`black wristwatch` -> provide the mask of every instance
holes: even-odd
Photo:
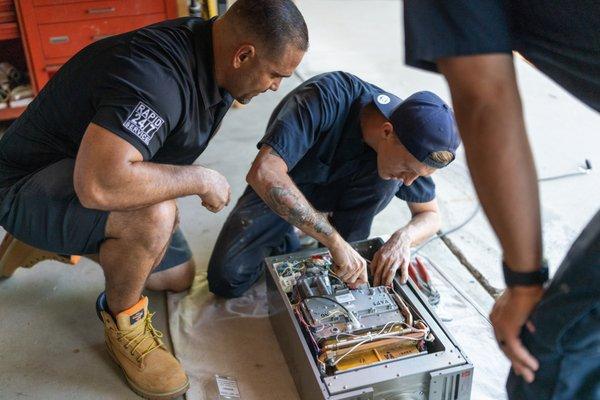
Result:
[[[529,272],[518,272],[511,270],[503,261],[503,271],[505,280],[507,287],[520,286],[526,286],[543,285],[549,278],[549,272],[546,260],[543,260],[540,270]]]

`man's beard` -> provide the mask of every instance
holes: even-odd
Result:
[[[236,101],[241,104],[244,105],[246,105],[250,103],[252,99],[252,97],[251,97],[241,96],[243,97],[236,98]]]

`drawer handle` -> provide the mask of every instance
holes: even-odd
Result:
[[[92,36],[92,40],[95,41],[99,40],[113,36],[115,35],[113,34],[105,34],[103,35],[96,35]]]
[[[70,41],[69,36],[65,36],[54,36],[49,38],[49,42],[52,44],[57,44],[66,43]]]
[[[90,14],[100,14],[111,13],[116,11],[116,7],[112,6],[111,7],[97,8],[91,8],[86,11]]]

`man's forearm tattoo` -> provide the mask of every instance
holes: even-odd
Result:
[[[294,225],[301,227],[303,226],[312,228],[318,233],[322,233],[329,237],[333,232],[333,228],[322,214],[314,210],[290,189],[285,187],[276,186],[269,189],[266,201],[273,210],[289,222]]]

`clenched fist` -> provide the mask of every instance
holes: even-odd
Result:
[[[199,196],[202,200],[202,204],[205,208],[214,213],[217,213],[229,204],[231,196],[231,188],[226,178],[217,171],[205,168],[203,172],[203,189]]]

